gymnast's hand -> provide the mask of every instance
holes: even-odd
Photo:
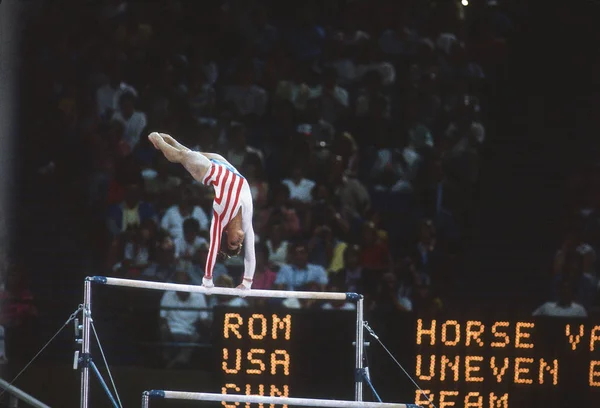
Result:
[[[204,277],[202,279],[202,286],[208,289],[213,288],[214,286],[214,284],[212,278],[208,278]]]

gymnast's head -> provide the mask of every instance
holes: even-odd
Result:
[[[243,241],[244,241],[245,235],[242,228],[242,222],[241,211],[239,211],[237,215],[230,221],[224,230],[225,234],[225,245],[221,247],[225,249],[222,250],[224,256],[227,257],[237,256],[241,253]]]

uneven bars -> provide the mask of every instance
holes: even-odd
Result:
[[[4,389],[8,393],[31,406],[37,408],[50,408],[49,406],[43,403],[27,393],[12,385],[3,379],[0,379],[0,389]]]
[[[358,301],[361,297],[361,295],[354,293],[320,292],[298,291],[272,290],[249,290],[233,288],[226,288],[218,287],[208,288],[198,285],[191,285],[148,281],[117,278],[98,276],[86,277],[89,282],[107,285],[139,288],[143,289],[162,290],[185,292],[196,292],[203,293],[207,295],[224,295],[240,297],[275,298],[293,298],[304,299],[337,300]]]
[[[145,405],[142,408],[147,408],[147,401],[151,398],[204,401],[223,402],[243,403],[271,404],[297,406],[304,406],[328,408],[420,408],[415,404],[385,403],[339,400],[297,398],[279,397],[270,397],[251,395],[241,395],[210,393],[200,393],[176,391],[156,390],[152,390],[143,392]]]

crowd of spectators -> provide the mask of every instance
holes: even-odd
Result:
[[[192,149],[223,154],[248,180],[254,197],[257,265],[253,287],[264,289],[359,291],[365,295],[368,310],[393,310],[435,313],[443,309],[445,295],[462,271],[462,258],[473,224],[473,211],[478,192],[481,149],[485,142],[486,74],[503,58],[510,21],[492,2],[471,17],[459,2],[431,1],[355,1],[345,0],[290,2],[231,0],[199,2],[170,0],[136,1],[47,2],[28,34],[32,66],[45,66],[28,83],[41,112],[32,127],[48,129],[57,137],[40,142],[56,155],[39,169],[44,174],[73,172],[73,184],[84,188],[99,273],[130,278],[201,283],[208,246],[212,194],[181,167],[170,164],[146,140],[151,131],[167,132]],[[172,336],[194,336],[211,317],[202,313],[174,316],[167,307],[209,306],[226,302],[243,307],[248,299],[205,299],[166,292],[162,300],[166,332]],[[214,274],[217,285],[234,286],[240,279],[244,258],[219,259]],[[346,303],[283,302],[285,307],[350,308]]]
[[[548,287],[548,296],[549,300],[534,311],[534,315],[583,317],[600,312],[600,280],[597,273],[599,264],[597,253],[600,246],[600,168],[596,165],[585,165],[573,173],[567,180],[568,187],[566,193],[568,210],[565,219],[564,232],[559,248],[555,251]]]

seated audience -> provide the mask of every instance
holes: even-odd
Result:
[[[204,294],[197,292],[182,292],[168,291],[163,294],[160,313],[161,323],[161,337],[163,342],[188,343],[197,342],[207,331],[210,321],[206,298]],[[193,349],[192,347],[177,346],[173,348],[167,346],[163,355],[167,368],[189,365]],[[185,284],[190,284],[190,278],[185,264],[179,264],[175,276],[174,283]]]
[[[282,266],[279,271],[274,284],[278,288],[286,290],[296,290],[309,282],[316,282],[319,286],[321,291],[324,290],[328,282],[327,274],[324,268],[318,265],[308,263],[308,253],[307,246],[302,243],[297,243],[291,248],[290,255],[290,263]]]
[[[193,196],[191,189],[185,187],[181,189],[179,199],[176,205],[171,206],[165,213],[162,218],[160,225],[165,230],[175,239],[182,238],[184,234],[183,229],[183,224],[186,219],[191,218],[198,220],[200,231],[208,231],[209,225],[209,219],[204,210],[199,205],[194,205]]]
[[[559,297],[557,301],[550,301],[543,304],[534,311],[532,315],[535,316],[563,317],[587,317],[587,310],[580,304],[573,302],[574,294],[574,290],[572,282],[565,278],[560,285]]]
[[[191,261],[195,253],[203,246],[208,245],[207,240],[200,236],[200,225],[197,219],[193,218],[187,218],[183,223],[183,236],[180,236],[174,239],[175,251],[175,257],[180,260]]]

